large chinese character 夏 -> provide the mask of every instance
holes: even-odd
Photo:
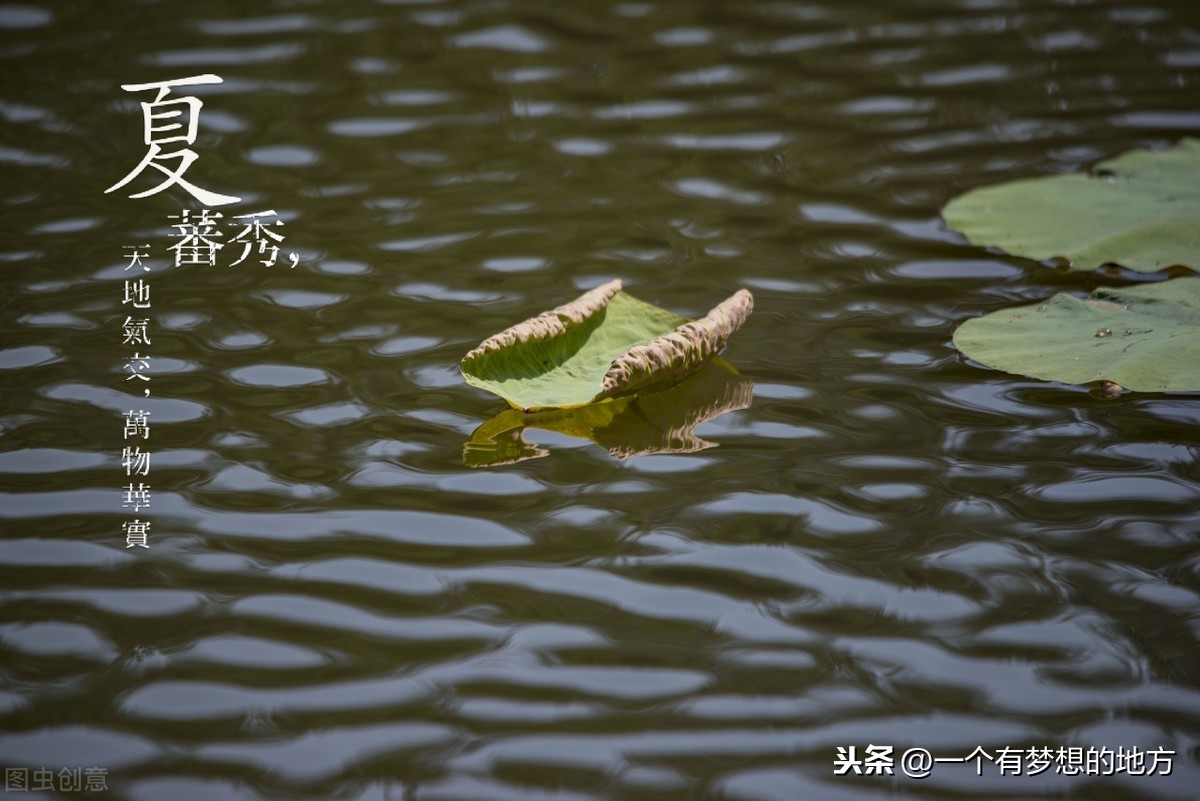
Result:
[[[142,102],[144,143],[148,148],[147,153],[128,175],[104,191],[108,193],[124,186],[150,167],[165,175],[165,179],[155,187],[129,196],[136,199],[152,195],[174,185],[178,185],[206,206],[219,206],[240,201],[239,197],[225,195],[200,188],[183,177],[188,168],[196,161],[198,155],[186,146],[194,144],[198,130],[199,114],[203,104],[199,99],[189,96],[167,98],[173,87],[222,83],[222,79],[214,74],[203,74],[180,79],[140,84],[123,84],[122,89],[131,92],[157,90],[156,98],[150,102]],[[171,168],[163,164],[178,161]]]

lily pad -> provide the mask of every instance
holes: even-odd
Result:
[[[1037,260],[1065,258],[1073,270],[1092,270],[1109,263],[1118,264],[1140,272],[1150,272],[1173,266],[1200,267],[1200,139],[1185,138],[1172,149],[1156,152],[1138,149],[1096,165],[1089,173],[1029,178],[972,190],[951,201],[942,211],[946,223],[976,245],[997,247],[1015,255]]]
[[[592,440],[618,458],[660,453],[690,453],[715,446],[694,433],[695,427],[724,413],[745,408],[752,402],[753,383],[720,358],[713,358],[697,371],[679,382],[666,387],[573,408],[526,413],[508,408],[480,426],[463,447],[463,462],[470,467],[494,467],[547,456],[548,450],[524,439],[523,434],[527,428],[536,428]]]
[[[1040,379],[1075,384],[1110,380],[1129,390],[1145,392],[1200,392],[1200,278],[1182,278],[1130,288],[1099,288],[1088,299],[1061,292],[1043,303],[1003,310],[967,321],[954,334],[954,345],[968,357],[996,369]]]
[[[467,383],[503,397],[512,407],[525,411],[571,407],[633,393],[648,387],[677,381],[697,370],[722,349],[730,336],[741,326],[752,310],[752,297],[747,290],[738,291],[696,322],[624,294],[618,279],[590,291],[575,300],[512,327],[488,339],[464,357],[459,367]]]

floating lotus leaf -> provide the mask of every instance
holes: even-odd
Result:
[[[694,434],[695,427],[724,413],[750,406],[754,384],[721,359],[711,359],[699,370],[677,383],[661,388],[568,409],[557,409],[528,413],[508,408],[480,426],[463,447],[463,461],[469,467],[492,467],[547,456],[548,450],[524,440],[523,433],[527,428],[538,428],[592,440],[618,458],[657,453],[689,453],[714,446]]]
[[[1145,273],[1177,265],[1200,270],[1200,139],[1187,138],[1171,149],[1159,152],[1136,150],[1097,165],[1088,173],[1025,179],[972,190],[948,203],[942,212],[947,224],[977,245],[997,247],[1015,255],[1038,260],[1064,258],[1074,270],[1091,270],[1112,262]]]
[[[599,400],[626,395],[650,386],[677,381],[700,368],[707,360],[721,350],[732,333],[740,327],[752,310],[752,296],[742,289],[695,322],[622,293],[619,279],[591,290],[574,301],[529,319],[490,338],[464,356],[459,367],[467,383],[500,396],[515,408],[526,411],[577,406]]]
[[[1200,278],[1181,278],[1159,283],[1129,288],[1099,288],[1086,300],[1062,292],[1044,303],[1003,310],[967,321],[954,333],[954,344],[970,358],[997,369],[1036,378],[1074,384],[1108,380],[1130,390],[1148,392],[1171,391],[1200,392]]]

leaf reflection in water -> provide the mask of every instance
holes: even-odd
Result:
[[[716,446],[694,434],[695,427],[728,412],[747,408],[752,401],[753,383],[721,358],[714,358],[703,368],[682,381],[663,388],[574,408],[528,413],[515,409],[505,410],[478,427],[463,447],[463,461],[467,467],[495,467],[543,457],[550,453],[546,448],[525,441],[523,434],[526,428],[538,428],[591,440],[619,458],[660,453],[689,453]]]

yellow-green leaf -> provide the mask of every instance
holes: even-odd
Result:
[[[501,396],[513,407],[526,411],[577,406],[606,398],[622,396],[650,386],[675,382],[698,369],[723,347],[752,311],[752,296],[742,289],[696,322],[624,294],[618,279],[588,292],[576,300],[525,321],[486,340],[464,357],[459,367],[467,383]]]

